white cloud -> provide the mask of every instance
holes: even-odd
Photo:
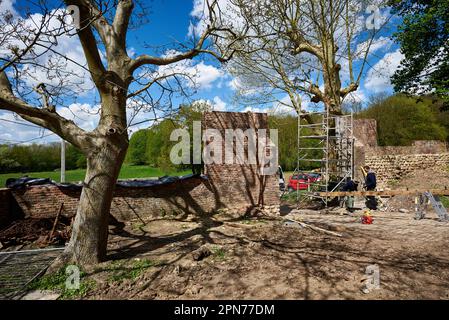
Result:
[[[231,0],[217,0],[216,7],[216,13],[218,13],[218,7],[220,11],[220,18],[227,26],[231,27],[235,30],[238,29],[242,29],[245,24],[245,22],[241,14],[239,14],[239,8],[234,5]],[[196,21],[192,24],[189,25],[188,34],[189,37],[201,35],[205,30],[207,26],[209,19],[209,13],[208,8],[205,4],[205,0],[193,0],[193,8],[190,14]],[[210,0],[209,3],[213,3]]]
[[[207,89],[211,88],[213,83],[218,79],[223,76],[223,71],[211,65],[206,65],[202,60],[201,62],[192,68],[189,69],[189,72],[195,70],[196,74],[195,73],[196,81],[197,85],[201,88],[203,89]]]
[[[350,93],[346,99],[346,101],[351,102],[359,102],[364,103],[368,100],[367,99],[365,92],[359,89],[357,91]]]
[[[237,91],[241,89],[242,87],[241,83],[239,79],[240,78],[234,77],[232,80],[227,83],[228,87],[232,89],[233,90]]]
[[[387,91],[391,88],[391,77],[399,67],[401,61],[404,57],[400,50],[388,53],[369,70],[366,77],[364,81],[364,85],[366,89],[370,91],[375,93]]]
[[[204,110],[204,106],[205,104],[207,106],[207,110],[212,111],[227,111],[228,107],[228,104],[222,100],[219,96],[215,96],[212,100],[212,101],[208,99],[201,99],[197,100],[192,103],[193,106],[197,105],[203,108],[200,109]]]
[[[264,108],[248,106],[249,107],[245,107],[241,112],[245,112],[262,113],[266,113],[270,111],[270,109],[268,108]]]
[[[359,59],[363,59],[369,46],[369,53],[372,54],[381,51],[385,52],[390,50],[393,44],[394,43],[392,39],[388,37],[380,37],[377,39],[373,40],[371,44],[370,45],[370,41],[366,41],[361,43],[357,46],[356,52],[358,60]]]
[[[194,60],[184,60],[168,65],[158,67],[158,71],[151,76],[158,77],[173,74],[182,74],[187,80],[185,84],[191,88],[203,89],[201,90],[211,89],[215,82],[224,76],[224,72],[220,69],[212,65],[205,64],[204,61],[198,62]],[[164,57],[172,56],[179,53],[178,51],[170,50],[165,53]]]
[[[26,58],[35,64],[24,64],[18,67],[24,72],[22,79],[28,86],[33,87],[40,83],[44,83],[51,86],[63,86],[75,92],[79,95],[87,95],[93,87],[89,71],[87,69],[87,64],[82,47],[77,36],[71,35],[67,33],[59,35],[63,29],[61,20],[65,13],[62,9],[57,9],[49,13],[45,18],[44,34],[37,41],[38,45],[35,45]],[[20,23],[23,23],[23,27],[17,29],[17,32],[23,32],[24,39],[40,26],[44,17],[41,13],[35,13],[30,15]],[[19,49],[24,49],[27,45],[16,36],[5,38],[0,49],[0,57],[6,57],[11,55],[10,47],[15,47]],[[1,2],[1,9],[11,7],[11,1]],[[19,16],[16,16],[13,24],[21,21]],[[13,28],[13,26],[8,24],[4,28]],[[47,50],[46,46],[51,46],[51,50]],[[27,41],[30,42],[34,37],[30,37]]]
[[[284,97],[277,102],[274,102],[273,105],[272,110],[271,108],[270,113],[277,114],[296,114],[295,109],[294,111],[290,97],[291,96],[285,95]]]
[[[55,135],[49,135],[51,132],[42,128],[35,126],[30,123],[25,121],[19,117],[14,116],[14,114],[9,112],[0,113],[0,119],[3,119],[7,121],[0,120],[0,144],[12,144],[25,141],[31,141],[28,143],[39,143],[59,141],[60,139]],[[44,134],[46,137],[40,139]],[[16,122],[21,123],[21,124],[14,123]]]
[[[14,8],[15,0],[0,0],[0,14],[5,12],[9,12],[14,16],[18,15],[17,14],[16,10]]]
[[[67,119],[74,121],[78,126],[85,130],[90,131],[96,128],[98,124],[99,120],[100,105],[92,106],[89,104],[73,103],[68,107],[64,107],[57,110],[58,114],[59,114]]]
[[[223,101],[220,97],[216,96],[213,99],[213,110],[216,111],[226,111],[227,107],[227,103]]]

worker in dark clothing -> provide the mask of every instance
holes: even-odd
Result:
[[[358,190],[358,182],[354,181],[350,178],[348,177],[346,181],[346,182],[341,189],[341,191],[346,192],[353,192]],[[352,196],[346,196],[343,201],[346,205],[346,209],[350,212],[354,212],[354,197]]]
[[[368,191],[375,191],[377,185],[376,176],[369,166],[365,166],[364,169],[367,174],[366,173],[365,182],[365,189]],[[375,197],[373,196],[369,196],[368,195],[366,204],[369,209],[373,210],[377,210],[377,201]]]
[[[365,170],[367,173],[366,177],[365,186],[367,191],[373,191],[375,190],[377,185],[375,173],[371,170],[369,166],[367,166],[366,165]]]
[[[358,183],[354,181],[351,178],[347,178],[346,182],[341,189],[341,191],[346,192],[350,192],[357,191],[358,187]]]

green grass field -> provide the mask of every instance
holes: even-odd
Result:
[[[160,177],[166,175],[177,176],[189,174],[192,172],[190,170],[182,171],[175,171],[164,173],[161,169],[144,166],[137,166],[123,165],[118,179],[146,178]],[[60,171],[50,171],[48,172],[38,172],[18,173],[14,173],[0,174],[0,188],[5,187],[6,180],[9,178],[18,178],[27,175],[28,177],[39,178],[49,178],[55,181],[60,181]],[[85,173],[85,169],[79,169],[75,170],[70,170],[66,171],[66,182],[78,182],[83,180]]]

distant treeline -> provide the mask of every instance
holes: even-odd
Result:
[[[413,97],[400,94],[392,96],[382,96],[374,97],[367,108],[355,114],[357,118],[377,119],[378,143],[382,146],[410,146],[414,140],[435,140],[448,141],[449,133],[449,111],[442,100],[434,97]]]
[[[53,143],[49,144],[16,145],[14,146],[0,145],[0,173],[21,172],[46,171],[51,171],[60,168],[60,156],[61,150],[60,143]],[[76,148],[68,143],[66,146],[66,168],[68,170],[86,167],[86,159],[82,153]]]
[[[378,138],[379,145],[404,146],[411,145],[414,140],[438,140],[447,141],[449,134],[449,111],[443,108],[444,104],[438,99],[431,97],[409,97],[402,94],[392,96],[379,96],[371,98],[369,105],[364,109],[359,106],[348,106],[355,111],[355,118],[369,118],[377,120]],[[195,107],[184,105],[175,117],[158,122],[148,129],[139,130],[132,135],[125,162],[132,165],[146,165],[159,168],[167,172],[174,169],[189,169],[191,165],[176,166],[172,164],[169,157],[172,146],[178,142],[170,142],[170,133],[177,128],[188,128],[191,133],[193,121],[199,121],[205,106],[199,106]],[[50,171],[60,168],[60,143],[43,145],[19,145],[11,147],[0,145],[0,172],[4,173],[11,172]],[[294,170],[297,166],[297,117],[291,115],[269,115],[269,128],[279,129],[279,161],[284,170],[289,171]],[[66,154],[66,169],[86,168],[86,158],[74,147],[68,144]],[[319,164],[302,162],[299,166],[303,169],[312,169]],[[312,151],[308,158],[322,158],[318,151]],[[314,147],[311,143],[308,147]]]

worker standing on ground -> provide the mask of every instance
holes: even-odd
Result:
[[[352,192],[357,191],[359,183],[357,181],[353,181],[349,176],[346,180],[346,182],[341,189],[341,191],[346,192]],[[346,196],[343,201],[346,205],[346,209],[350,212],[354,212],[354,197],[352,196]]]
[[[366,173],[365,182],[365,189],[368,191],[375,191],[377,185],[376,176],[369,166],[365,166],[364,169],[367,174]],[[369,209],[373,210],[377,210],[377,201],[375,197],[376,196],[368,196],[367,198],[367,202],[366,204]]]

